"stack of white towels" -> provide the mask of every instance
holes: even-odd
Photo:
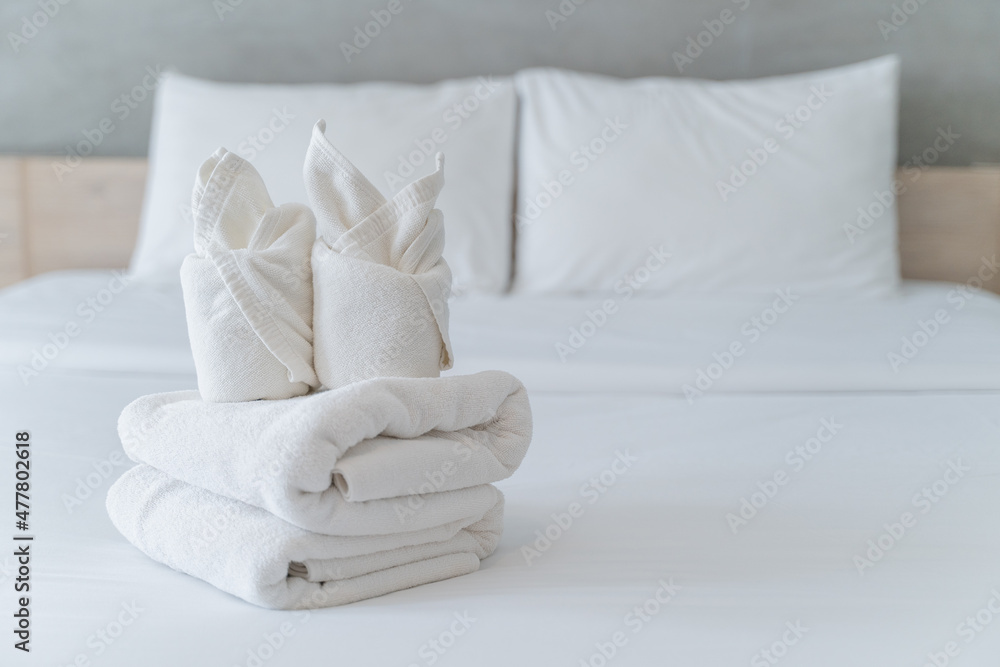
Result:
[[[531,413],[525,389],[515,377],[500,371],[442,378],[439,373],[453,364],[448,332],[449,269],[443,258],[443,215],[433,206],[443,185],[443,159],[439,154],[436,172],[411,184],[389,201],[326,139],[322,120],[315,127],[303,170],[312,208],[297,204],[274,206],[258,173],[250,164],[222,148],[200,167],[193,195],[196,252],[184,260],[181,275],[199,390],[142,396],[124,409],[118,424],[126,454],[140,464],[123,475],[108,492],[107,507],[113,523],[129,541],[152,558],[253,603],[270,608],[299,609],[339,605],[473,572],[497,546],[502,530],[504,496],[491,484],[512,475],[524,457],[531,437]]]

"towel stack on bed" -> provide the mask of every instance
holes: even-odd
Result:
[[[108,512],[119,531],[148,556],[254,603],[273,608],[314,608],[343,604],[475,571],[498,543],[502,529],[503,496],[492,484],[516,471],[531,439],[531,417],[527,394],[518,379],[499,371],[441,378],[438,374],[453,363],[446,327],[450,271],[441,257],[444,223],[434,204],[443,183],[441,158],[435,173],[408,186],[389,202],[326,139],[318,122],[307,156],[305,174],[313,212],[300,205],[273,206],[254,167],[221,149],[200,170],[194,194],[196,252],[185,261],[181,274],[200,390],[143,396],[125,408],[118,427],[127,454],[140,464],[123,475],[108,493]]]

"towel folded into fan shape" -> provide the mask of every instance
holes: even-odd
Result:
[[[311,211],[300,203],[274,206],[257,171],[246,161],[221,148],[199,170],[191,202],[195,228],[195,251],[182,263],[181,276],[189,334],[201,396],[209,402],[286,398],[304,394],[319,384],[313,366],[313,296],[309,255],[315,236],[315,220]]]
[[[453,364],[448,328],[448,305],[452,274],[442,255],[445,239],[443,214],[433,207],[444,184],[443,155],[437,154],[435,172],[408,185],[389,200],[325,138],[325,123],[320,121],[315,125],[304,165],[304,176],[310,203],[316,215],[318,236],[312,255],[314,294],[314,343],[317,376],[325,387],[334,388],[372,377],[436,377]]]

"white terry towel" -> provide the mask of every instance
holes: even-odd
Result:
[[[200,166],[192,199],[195,251],[182,262],[181,276],[189,334],[201,396],[207,401],[220,402],[287,398],[304,394],[319,383],[312,365],[312,285],[310,254],[315,237],[315,217],[305,205],[289,203],[275,208],[257,171],[250,163],[221,148]]]
[[[452,279],[449,267],[441,256],[444,246],[443,215],[434,206],[443,184],[443,155],[437,154],[437,171],[408,185],[389,201],[326,139],[324,120],[315,125],[304,165],[304,178],[311,205],[316,214],[318,239],[313,250],[315,369],[322,384],[330,389],[373,377],[436,377],[454,364],[448,330],[448,301]]]
[[[493,553],[502,533],[503,497],[499,493],[493,506],[477,517],[421,531],[379,536],[335,537],[306,532],[260,509],[181,482],[149,466],[140,465],[126,472],[109,490],[106,507],[115,526],[135,546],[155,560],[200,579],[249,602],[269,608],[300,609],[336,606],[476,571],[480,560]]]
[[[282,401],[212,404],[201,401],[193,391],[142,396],[125,408],[119,420],[119,433],[127,454],[180,480],[263,509],[309,531],[340,535],[385,534],[423,529],[478,514],[497,501],[490,483],[510,476],[520,464],[530,443],[532,424],[527,392],[517,379],[502,371],[487,371],[472,375],[435,378],[378,378]]]

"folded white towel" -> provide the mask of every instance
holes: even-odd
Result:
[[[500,371],[438,378],[378,378],[286,400],[215,404],[201,401],[193,391],[142,396],[125,408],[119,420],[119,432],[127,455],[188,483],[264,509],[297,526],[319,533],[343,535],[382,534],[423,529],[478,514],[497,500],[488,484],[510,476],[521,463],[531,438],[532,419],[526,390],[516,378]]]
[[[304,394],[319,383],[312,365],[312,286],[310,255],[315,236],[315,219],[307,207],[296,203],[274,207],[260,177],[251,164],[221,148],[199,170],[192,200],[195,229],[195,253],[185,258],[181,272],[189,335],[197,372],[199,390],[204,400],[216,402],[287,398]]]
[[[314,128],[304,167],[305,185],[316,217],[318,237],[312,255],[314,290],[314,336],[316,373],[324,386],[334,388],[372,377],[435,377],[453,364],[448,330],[448,303],[452,272],[441,255],[444,245],[443,215],[433,206],[443,185],[443,155],[437,154],[437,171],[408,185],[389,201],[324,137],[325,123],[321,119]]]
[[[494,552],[502,531],[503,497],[498,493],[495,504],[479,516],[421,531],[378,536],[334,537],[307,532],[255,507],[211,493],[173,478],[149,466],[141,465],[126,472],[109,490],[106,508],[115,526],[130,542],[153,559],[198,578],[254,604],[272,608],[295,609],[330,607],[477,571],[480,560]]]

